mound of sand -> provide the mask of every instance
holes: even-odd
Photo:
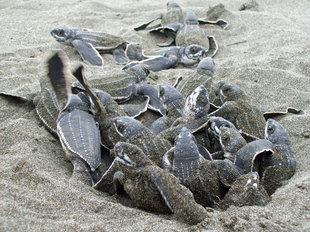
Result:
[[[237,84],[248,94],[253,103],[263,109],[272,110],[282,110],[289,106],[302,109],[304,113],[299,115],[288,115],[278,119],[288,131],[297,161],[297,173],[272,195],[272,200],[266,207],[231,207],[225,212],[210,210],[208,218],[198,225],[190,226],[176,220],[173,215],[158,215],[120,204],[116,196],[110,196],[84,185],[68,183],[73,166],[66,160],[59,141],[46,130],[31,106],[7,101],[1,97],[1,172],[0,227],[2,231],[209,231],[310,231],[310,225],[310,71],[310,1],[286,0],[261,0],[258,7],[242,11],[237,10],[245,1],[234,1],[222,0],[226,10],[221,17],[229,21],[230,26],[225,30],[212,26],[204,26],[217,40],[220,49],[215,57],[216,68],[215,81],[226,80]],[[145,31],[134,32],[133,28],[147,21],[157,13],[165,11],[165,1],[132,0],[108,1],[92,0],[45,1],[41,0],[15,1],[2,0],[0,5],[1,13],[1,49],[0,72],[1,83],[0,90],[22,95],[33,94],[40,90],[39,81],[45,72],[45,61],[54,49],[63,49],[68,55],[73,67],[82,62],[79,56],[73,48],[64,46],[58,43],[50,36],[49,31],[56,26],[63,26],[81,28],[89,28],[95,31],[104,31],[124,37],[129,41],[141,43],[143,48],[151,49],[156,48],[157,41]],[[90,78],[107,75],[121,68],[113,62],[112,55],[102,55],[106,65],[102,67],[94,67],[86,64],[86,76]],[[191,74],[195,68],[180,67],[157,73],[157,83],[173,83],[178,76]],[[219,1],[185,1],[177,1],[185,9],[193,9],[200,18],[205,18],[209,6],[217,5]]]

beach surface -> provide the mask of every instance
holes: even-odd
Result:
[[[214,82],[225,80],[239,85],[249,97],[251,102],[263,110],[277,111],[292,107],[302,110],[302,114],[290,114],[276,119],[287,129],[297,163],[297,173],[272,195],[272,201],[264,207],[251,206],[243,207],[231,207],[225,211],[208,210],[208,217],[198,225],[192,226],[176,220],[175,216],[150,213],[121,203],[117,196],[111,196],[82,184],[69,182],[72,171],[72,165],[65,157],[59,141],[48,132],[37,116],[31,104],[25,104],[0,98],[1,143],[0,180],[0,231],[7,231],[310,231],[310,4],[309,0],[258,0],[258,7],[242,11],[238,9],[246,0],[201,1],[195,0],[189,1],[178,1],[184,10],[194,10],[199,18],[207,19],[206,11],[220,2],[226,7],[221,17],[230,23],[226,30],[210,25],[202,26],[218,41],[219,49],[214,59],[216,70],[214,77]],[[166,12],[166,1],[131,0],[107,1],[94,0],[90,1],[78,0],[55,1],[31,0],[16,1],[0,0],[1,19],[0,56],[0,90],[23,96],[37,94],[40,90],[40,79],[46,75],[46,60],[55,50],[62,49],[67,53],[72,69],[83,62],[87,78],[104,77],[120,70],[122,66],[115,64],[111,54],[103,54],[104,67],[94,67],[82,61],[75,49],[58,43],[50,34],[50,30],[57,26],[82,28],[111,33],[122,37],[131,42],[138,43],[145,49],[157,49],[156,43],[161,42],[145,31],[134,32],[133,28],[149,20],[158,13]],[[156,73],[156,80],[148,80],[153,84],[164,83],[173,84],[176,78],[193,74],[195,67],[180,67]]]

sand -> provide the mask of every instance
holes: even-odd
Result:
[[[269,110],[283,110],[289,106],[303,110],[303,114],[296,115],[290,114],[278,119],[287,129],[297,161],[297,173],[272,195],[272,200],[266,207],[231,207],[225,212],[210,210],[209,217],[196,226],[190,226],[175,219],[173,215],[163,215],[151,213],[121,204],[116,196],[112,196],[95,190],[88,186],[69,182],[72,171],[72,165],[66,158],[58,140],[47,131],[36,115],[31,105],[24,105],[1,98],[1,172],[0,225],[1,231],[310,231],[310,50],[310,2],[305,0],[267,0],[257,1],[259,6],[251,10],[241,11],[237,10],[246,0],[223,1],[226,11],[221,16],[231,24],[226,31],[214,26],[205,26],[209,33],[215,37],[219,45],[218,53],[214,58],[216,69],[214,81],[227,80],[239,85],[248,95],[253,103],[262,109]],[[129,41],[142,43],[143,48],[154,49],[157,41],[145,31],[134,32],[133,28],[147,21],[157,13],[166,11],[165,1],[131,0],[112,1],[54,0],[55,1],[29,0],[19,1],[1,0],[1,50],[0,73],[1,83],[0,90],[22,95],[34,94],[40,91],[39,81],[45,74],[45,60],[56,49],[63,49],[69,56],[73,68],[82,62],[79,56],[73,48],[64,46],[58,43],[50,36],[49,31],[56,26],[87,28],[97,31],[104,31],[121,36]],[[95,67],[85,64],[87,78],[109,75],[122,67],[115,64],[111,55],[102,55],[105,63],[104,67]],[[176,77],[190,75],[195,68],[179,67],[157,73],[157,83],[173,83]],[[209,6],[217,5],[219,1],[180,1],[179,4],[185,9],[193,9],[200,18],[205,18]]]

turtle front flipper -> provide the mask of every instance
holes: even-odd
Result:
[[[290,107],[288,107],[285,111],[281,112],[283,111],[273,112],[264,112],[263,115],[266,121],[267,120],[270,118],[274,118],[279,116],[283,116],[289,114],[289,113],[294,114],[300,114],[304,111]]]
[[[9,93],[2,91],[0,92],[0,96],[1,96],[8,99],[19,102],[24,103],[33,102],[31,101],[35,98],[34,97],[33,95],[26,96],[22,96]]]
[[[208,36],[209,44],[209,48],[207,52],[206,51],[205,56],[209,57],[213,57],[216,53],[218,49],[218,46],[216,41],[214,37],[212,36]]]
[[[222,19],[219,19],[215,21],[212,21],[199,19],[198,22],[203,25],[204,24],[208,24],[220,26],[222,29],[226,29],[228,26],[229,25],[228,22]]]
[[[140,100],[138,97],[135,99],[134,100],[138,99],[141,101],[136,103],[131,104],[127,102],[126,104],[120,105],[120,109],[121,108],[125,111],[128,116],[135,118],[137,117],[146,111],[147,111],[148,106],[149,104],[149,100],[150,100],[149,96],[141,96]]]
[[[190,224],[196,224],[200,222],[206,218],[207,213],[204,207],[196,203],[194,199],[193,195],[189,189],[179,183],[178,178],[173,175],[157,167],[150,165],[143,170],[143,175],[147,175],[149,179],[157,188],[160,193],[166,204],[175,215],[178,218]]]
[[[72,42],[73,46],[77,49],[78,52],[84,60],[88,61],[91,64],[97,66],[102,66],[103,64],[103,60],[99,53],[94,47],[93,45],[87,42],[80,40],[73,40]]]
[[[56,98],[57,104],[60,110],[63,110],[69,104],[71,93],[71,83],[69,67],[68,68],[69,60],[68,58],[63,51],[58,51],[57,53],[48,60],[48,74],[47,74],[49,78],[56,96]]]
[[[176,66],[178,62],[178,58],[175,56],[163,57],[165,56],[158,56],[153,58],[147,59],[142,61],[142,64],[145,64],[148,68],[150,70],[155,72],[160,71],[166,69],[172,68]]]
[[[151,20],[146,23],[143,24],[139,26],[134,28],[135,31],[143,30],[147,28],[147,26],[154,22],[155,21],[162,18],[162,14],[158,14],[155,18]],[[159,26],[162,24],[159,24],[155,26]]]

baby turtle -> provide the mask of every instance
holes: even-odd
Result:
[[[210,107],[208,95],[207,90],[202,86],[198,86],[186,99],[185,104],[183,110],[182,117],[178,118],[172,125],[171,127],[163,131],[159,134],[173,143],[176,137],[181,131],[182,128],[185,127],[189,129],[191,133],[195,133],[195,136],[199,144],[205,147],[205,143],[208,143],[208,141],[205,141],[205,133],[206,127],[208,120],[208,112]],[[200,134],[197,132],[203,132]]]
[[[220,208],[227,209],[231,205],[240,206],[238,207],[256,205],[260,206],[264,206],[269,203],[271,199],[268,194],[264,188],[260,183],[259,176],[257,172],[251,172],[241,176],[237,178],[223,199],[220,203]]]
[[[133,118],[126,116],[110,117],[106,117],[112,114],[108,114],[107,106],[103,105],[101,101],[88,84],[84,78],[81,72],[80,74],[75,76],[85,89],[94,102],[97,111],[95,114],[97,120],[100,126],[101,133],[106,145],[111,150],[118,141],[130,142],[141,147],[146,154],[150,157],[150,159],[160,166],[162,165],[162,157],[166,151],[171,148],[170,142],[166,140],[159,136],[155,136],[152,132],[139,121]]]
[[[180,64],[186,66],[190,66],[200,62],[199,61],[205,56],[206,49],[203,47],[199,45],[195,44],[194,44],[189,45],[184,47],[180,46],[173,46],[168,48],[164,48],[159,51],[159,55],[151,57],[139,62],[145,65],[152,71],[156,72],[158,71],[175,67]],[[126,67],[137,64],[137,63],[133,62],[133,63],[127,65]]]
[[[165,115],[161,117],[154,121],[150,127],[151,130],[156,134],[157,134],[166,129],[169,128],[176,119],[182,116],[183,112],[184,102],[184,98],[178,90],[173,87],[174,86],[163,84],[159,84],[158,87],[159,98],[167,112],[167,115]]]
[[[202,162],[205,159],[200,154],[197,145],[196,145],[194,137],[186,127],[182,127],[180,134],[176,137],[175,142],[175,146],[168,151],[166,153],[163,158],[163,169],[170,171],[177,177],[178,177],[181,183],[184,184],[188,178],[192,177],[197,168]]]
[[[274,153],[268,161],[268,166],[265,170],[262,176],[262,183],[267,191],[269,195],[273,194],[277,188],[281,186],[283,181],[290,179],[294,175],[296,168],[296,161],[293,153],[291,148],[291,144],[289,140],[288,135],[284,127],[277,121],[272,119],[268,119],[266,123],[265,132],[265,138],[273,144],[274,148]]]
[[[114,58],[117,63],[122,64],[128,63],[129,59],[125,51],[129,43],[120,37],[106,33],[89,31],[85,29],[81,29],[61,27],[57,27],[52,29],[50,33],[58,42],[68,45],[71,45],[75,47],[83,59],[87,61],[92,65],[101,66],[103,65],[103,60],[99,53],[113,53]],[[129,56],[133,57],[134,55],[130,54]],[[129,49],[130,53],[133,49]],[[141,58],[137,58],[138,60]]]
[[[217,49],[216,43],[213,37],[208,38],[202,29],[195,30],[192,25],[207,24],[213,24],[221,26],[223,29],[227,27],[228,23],[221,19],[214,21],[202,20],[198,20],[197,17],[193,11],[188,11],[185,17],[182,9],[178,3],[171,1],[167,3],[167,13],[162,13],[158,15],[150,21],[138,27],[134,28],[136,31],[145,29],[148,25],[157,20],[161,19],[161,23],[150,28],[150,33],[160,33],[166,35],[168,38],[167,42],[157,45],[162,46],[171,46],[175,41],[175,45],[180,46],[185,46],[194,43],[190,40],[199,41],[197,44],[208,47],[211,45],[210,54],[208,55],[213,56]],[[184,31],[186,35],[187,34],[184,41]],[[181,32],[180,38],[178,39],[180,32]],[[193,35],[197,36],[195,39]],[[204,38],[205,40],[207,43],[204,42]],[[185,44],[182,43],[185,42]]]
[[[119,165],[119,172],[116,173],[114,177],[115,182],[119,182],[123,186],[125,191],[138,208],[164,213],[173,213],[177,218],[190,224],[196,224],[202,221],[207,215],[206,209],[195,202],[193,195],[185,186],[181,185],[177,177],[170,173],[160,168],[151,161],[138,146],[133,145],[129,143],[124,143],[120,142],[115,145],[116,160]]]
[[[215,98],[215,87],[212,80],[214,73],[215,68],[213,59],[209,57],[204,57],[199,63],[193,75],[194,76],[185,77],[177,80],[174,86],[178,89],[183,96],[186,97],[196,88],[201,85],[203,85],[207,90],[209,94],[210,102],[213,102]]]
[[[111,95],[116,102],[121,103],[130,101],[136,98],[141,97],[147,100],[147,107],[152,110],[158,112],[163,115],[165,115],[166,111],[162,105],[158,96],[158,92],[156,88],[149,84],[143,83],[150,71],[143,65],[138,64],[133,66],[127,67],[121,74],[110,77],[91,79],[89,83],[91,87],[101,90]],[[140,114],[147,109],[142,106],[146,105],[144,100],[139,106],[135,107],[124,106],[131,114],[131,110],[137,111],[137,107],[138,108],[142,109],[136,113]],[[77,83],[73,83],[73,88],[79,91],[85,91],[84,87],[80,83],[76,82]],[[83,75],[81,72],[79,75]]]
[[[220,98],[223,105],[217,110],[208,115],[211,116],[219,116],[224,118],[232,122],[237,128],[243,132],[254,136],[258,138],[263,138],[264,136],[265,120],[262,112],[252,105],[250,103],[247,97],[243,91],[236,85],[228,82],[219,82],[219,86]]]
[[[204,54],[208,57],[213,57],[216,53],[218,49],[218,46],[216,41],[213,36],[208,35],[205,30],[200,27],[199,24],[198,19],[196,15],[193,11],[188,11],[186,17],[184,21],[184,26],[176,32],[175,41],[176,46],[186,46],[192,44],[198,44],[206,48],[206,54]],[[173,41],[172,40],[172,43],[167,46],[172,45]]]
[[[49,69],[48,76],[49,77],[56,95],[57,104],[61,110],[57,119],[57,133],[67,157],[73,164],[73,173],[72,177],[84,182],[87,181],[92,185],[95,181],[92,176],[96,174],[96,170],[101,163],[101,143],[100,145],[101,138],[99,129],[93,116],[89,113],[88,109],[77,95],[71,93],[70,72],[69,73],[68,61],[66,57],[63,53],[59,52],[49,59],[48,64]]]
[[[171,25],[171,27],[174,27],[174,25],[178,26],[178,24],[181,25],[183,24],[184,18],[184,14],[182,9],[179,4],[173,1],[169,1],[168,3],[167,1],[167,12],[165,13],[161,13],[155,16],[153,19],[146,23],[133,29],[137,31],[146,29],[150,24],[157,20],[161,20],[161,23],[153,27],[154,28],[159,28],[157,27],[163,28],[163,27]]]

